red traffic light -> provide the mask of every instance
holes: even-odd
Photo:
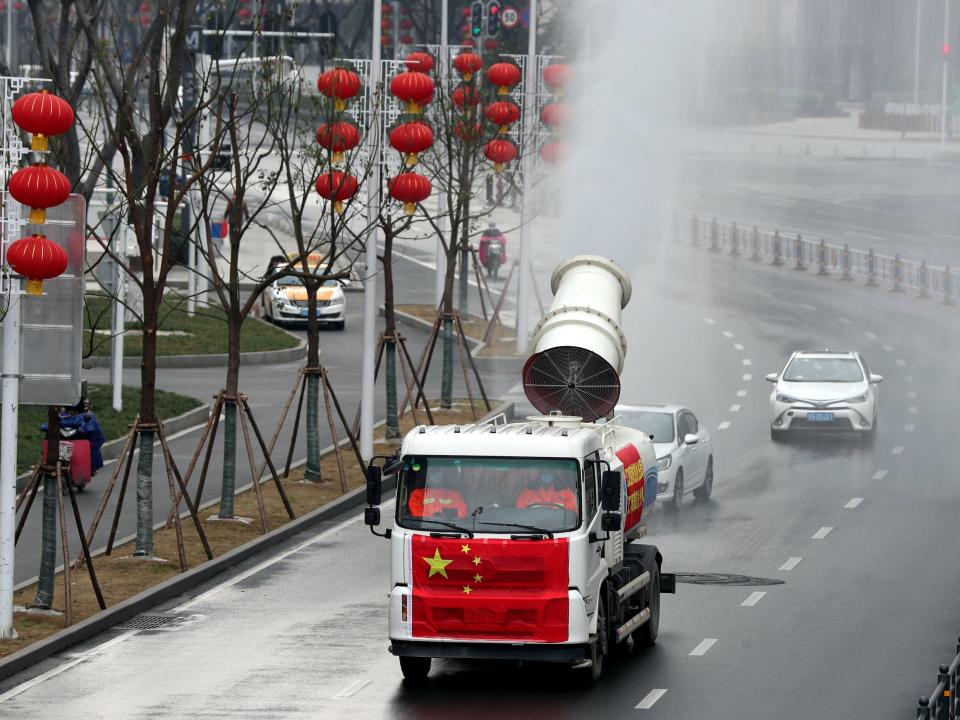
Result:
[[[951,47],[950,43],[944,43],[943,47],[942,48],[943,55],[947,56],[951,54],[952,47]]]
[[[495,4],[494,4],[489,7],[489,10],[490,14],[495,15],[499,12],[499,6]]]

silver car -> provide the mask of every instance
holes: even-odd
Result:
[[[684,495],[692,492],[697,499],[706,500],[712,493],[714,476],[712,439],[708,430],[700,424],[694,413],[684,407],[675,405],[618,405],[614,413],[620,416],[623,425],[643,431],[652,438],[657,456],[658,474],[657,499],[676,510],[681,506]]]

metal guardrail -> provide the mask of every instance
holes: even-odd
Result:
[[[793,235],[781,234],[778,230],[770,231],[761,230],[755,225],[750,228],[738,226],[737,222],[721,223],[715,218],[708,221],[694,214],[689,220],[688,238],[692,247],[703,247],[712,252],[746,257],[753,262],[766,262],[774,266],[785,266],[797,271],[811,271],[820,276],[835,276],[844,281],[861,280],[867,287],[884,287],[895,292],[909,292],[920,298],[936,298],[946,305],[952,305],[960,293],[960,274],[949,267],[928,266],[925,260],[905,260],[898,254],[892,256],[875,253],[873,249],[865,250],[828,242],[824,239],[815,240],[805,238],[800,234]]]
[[[960,682],[960,640],[958,640],[957,649],[957,655],[949,665],[944,664],[939,666],[938,673],[938,682],[932,693],[928,696],[920,696],[916,716],[918,720],[956,720],[958,716],[957,712],[960,707],[957,700],[958,682]]]

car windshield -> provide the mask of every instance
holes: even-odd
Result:
[[[576,529],[580,523],[581,476],[579,463],[572,459],[555,459],[406,456],[400,472],[397,508],[397,522],[404,527],[445,532],[460,530],[472,532],[515,534],[564,532]]]
[[[864,377],[859,363],[854,358],[798,357],[791,361],[783,374],[782,380],[790,382],[840,382],[845,383],[862,381]]]
[[[299,277],[293,276],[285,276],[277,280],[277,283],[282,286],[292,286],[301,285],[302,282]]]
[[[625,426],[638,429],[653,437],[654,441],[658,443],[668,443],[674,441],[674,419],[672,413],[665,412],[624,410],[619,413]]]

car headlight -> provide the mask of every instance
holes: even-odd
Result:
[[[329,305],[333,306],[338,305],[343,305],[346,299],[342,296],[338,296],[340,297],[335,297],[330,300]]]
[[[662,471],[666,470],[671,467],[672,461],[672,456],[669,454],[657,459],[657,467],[658,471]]]
[[[866,393],[850,398],[843,402],[852,403],[862,403],[867,401],[868,395]]]
[[[794,397],[777,392],[775,398],[777,402],[786,403],[792,403],[799,401]]]

